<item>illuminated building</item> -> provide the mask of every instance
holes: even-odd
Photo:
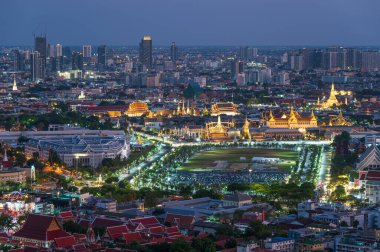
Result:
[[[5,148],[4,152],[3,159],[0,163],[0,184],[4,184],[8,181],[14,182],[17,183],[24,183],[26,180],[27,175],[25,170],[13,167],[13,162],[8,160],[7,152]]]
[[[195,106],[194,102],[190,108],[190,105],[188,100],[186,108],[185,106],[185,102],[183,99],[181,103],[180,100],[178,103],[177,110],[172,113],[178,116],[196,116],[200,114],[198,110],[195,107]]]
[[[82,53],[84,58],[90,58],[92,54],[92,49],[91,45],[83,45],[82,49]]]
[[[341,109],[338,115],[339,116],[333,117],[335,118],[330,119],[329,124],[329,126],[350,126],[352,125],[351,122],[350,122],[344,118]]]
[[[16,75],[14,75],[14,79],[12,89],[12,91],[18,91],[16,80]]]
[[[241,135],[243,139],[249,139],[250,141],[251,137],[251,136],[249,128],[250,123],[249,122],[247,118],[248,117],[246,117],[243,127]]]
[[[25,170],[18,169],[16,168],[12,168],[14,169],[5,170],[1,170],[0,173],[0,184],[4,184],[9,181],[12,182],[18,183],[22,183],[26,182],[26,180],[27,174]]]
[[[321,103],[319,97],[318,98],[317,102],[317,106],[319,106],[323,109],[328,109],[333,107],[336,106],[336,107],[342,105],[342,102],[339,101],[336,96],[338,95],[341,96],[345,96],[345,104],[348,105],[347,96],[352,96],[352,91],[347,91],[343,90],[339,91],[336,91],[334,87],[334,83],[332,83],[330,92],[329,97],[327,100]]]
[[[221,118],[219,114],[217,122],[210,122],[206,123],[205,133],[205,137],[203,137],[212,141],[220,141],[228,139],[228,130],[234,127],[234,123],[232,122],[223,122],[222,123]]]
[[[278,128],[299,129],[304,129],[312,127],[317,127],[318,125],[318,121],[313,111],[311,112],[310,116],[306,117],[300,117],[302,116],[298,113],[294,111],[293,107],[292,106],[289,114],[283,113],[284,114],[280,117],[275,117],[272,112],[273,111],[270,111],[268,116],[263,116],[265,120],[266,126],[270,128]]]
[[[152,40],[150,36],[144,36],[140,43],[139,48],[139,59],[141,63],[149,69],[152,67],[152,61],[153,63],[152,54]]]
[[[147,104],[143,102],[134,102],[130,104],[129,103],[128,111],[127,109],[126,114],[130,117],[141,117],[141,116],[149,114],[149,112],[150,112]]]
[[[231,102],[221,102],[219,103],[213,104],[211,108],[211,114],[212,116],[223,115],[228,115],[232,116],[239,115],[240,113],[238,110],[238,106]]]
[[[60,138],[53,137],[35,138],[30,139],[25,146],[25,155],[29,157],[33,156],[33,153],[38,152],[41,160],[46,161],[50,161],[54,151],[64,163],[72,167],[86,166],[88,167],[97,168],[105,158],[109,158],[113,159],[120,155],[121,159],[127,158],[130,151],[129,144],[126,139],[125,135],[117,136],[104,136],[100,135],[96,136],[63,136]]]

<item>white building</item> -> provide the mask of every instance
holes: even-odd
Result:
[[[281,237],[274,237],[266,240],[265,241],[265,248],[278,251],[285,252],[293,252],[294,250],[295,244],[295,240],[291,238]]]
[[[46,161],[50,160],[53,151],[58,154],[62,162],[72,167],[85,166],[97,168],[105,158],[113,159],[119,156],[121,159],[125,159],[129,156],[130,150],[130,146],[125,136],[65,136],[60,138],[53,137],[51,138],[31,138],[25,145],[25,154],[31,158],[36,151],[38,153],[40,159]]]

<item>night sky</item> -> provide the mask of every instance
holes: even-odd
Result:
[[[48,43],[60,43],[64,45],[98,44],[117,45],[136,45],[144,34],[152,35],[154,45],[167,45],[174,41],[179,45],[337,45],[380,45],[380,0],[374,0],[0,0],[0,45],[33,45],[33,34],[47,33]]]

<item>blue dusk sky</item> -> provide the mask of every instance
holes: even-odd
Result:
[[[174,41],[179,45],[254,45],[258,46],[273,45],[353,45],[364,46],[369,45],[380,46],[380,0],[374,0],[101,0],[0,0],[0,45],[33,45],[33,34],[47,33],[48,43],[60,43],[66,45],[97,44],[118,45],[137,45],[143,35],[151,35],[155,45],[167,45]]]

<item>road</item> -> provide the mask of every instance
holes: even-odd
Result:
[[[121,181],[125,179],[131,179],[140,171],[145,169],[151,167],[151,165],[160,159],[166,154],[170,151],[171,148],[167,145],[166,144],[158,143],[158,150],[153,156],[149,157],[144,161],[140,163],[136,166],[129,169],[128,173],[124,173],[119,176],[119,181]]]

